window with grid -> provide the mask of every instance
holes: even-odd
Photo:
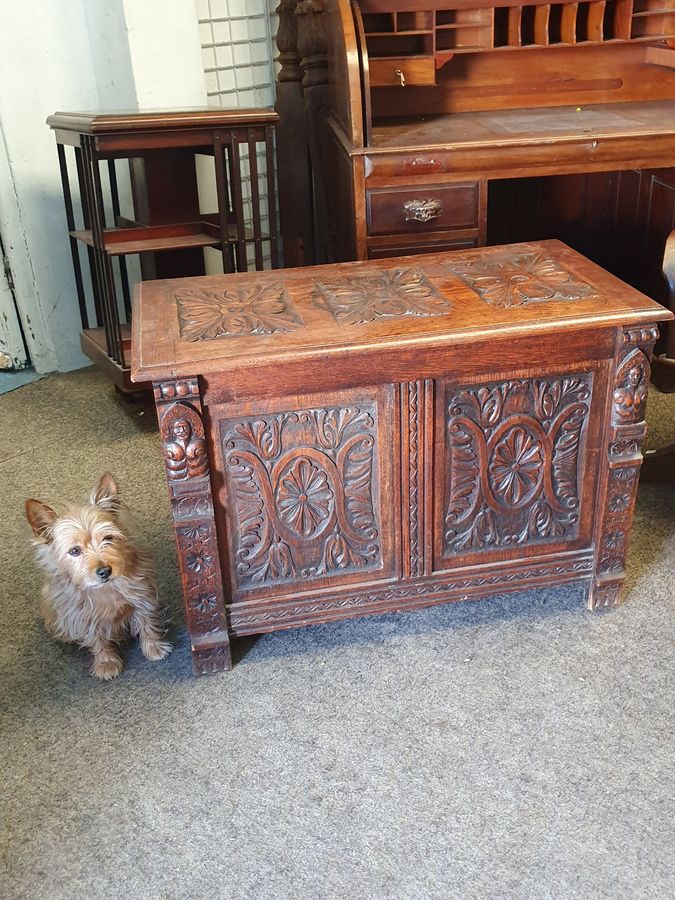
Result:
[[[274,105],[274,50],[273,37],[276,27],[275,0],[197,0],[197,11],[208,100],[209,104],[240,108],[269,107]],[[258,176],[262,213],[262,229],[278,228],[277,222],[269,223],[266,166],[264,153],[258,152]],[[246,228],[250,227],[252,214],[250,168],[247,151],[244,147],[241,160]],[[249,248],[249,267],[253,268],[252,248]],[[269,253],[264,258],[265,268],[270,266]]]

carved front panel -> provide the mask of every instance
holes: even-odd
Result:
[[[303,585],[309,590],[316,579],[357,580],[382,576],[388,566],[390,535],[382,532],[392,530],[386,513],[384,523],[380,508],[381,469],[390,466],[381,460],[378,429],[382,413],[373,399],[348,402],[285,410],[224,419],[220,424],[220,440],[228,499],[228,526],[232,572],[236,588],[246,591],[273,587],[274,593]]]
[[[569,542],[578,539],[586,440],[593,387],[592,372],[567,376],[512,380],[482,385],[463,386],[447,385],[444,397],[443,503],[438,531],[441,555],[446,558],[528,547]]]

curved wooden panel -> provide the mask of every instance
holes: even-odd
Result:
[[[349,0],[327,0],[325,18],[329,74],[330,105],[335,118],[341,126],[354,147],[364,147],[363,110],[358,45],[355,27]]]

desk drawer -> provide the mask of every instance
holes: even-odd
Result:
[[[478,182],[439,185],[420,185],[413,188],[374,190],[367,193],[369,229],[371,235],[389,233],[413,233],[432,230],[476,228],[479,224],[480,191]]]
[[[370,58],[369,63],[369,77],[371,87],[390,86],[404,87],[413,85],[432,86],[436,84],[436,71],[433,57],[425,57],[415,58],[403,57],[399,58],[389,57],[385,59]]]
[[[441,240],[427,241],[415,243],[407,243],[400,241],[395,244],[368,244],[368,259],[375,259],[396,258],[402,256],[446,252],[458,250],[472,249],[478,247],[478,236],[477,231],[474,236],[467,235],[453,239],[451,233]]]

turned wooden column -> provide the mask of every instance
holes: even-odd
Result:
[[[276,42],[279,52],[278,60],[281,67],[277,80],[275,108],[281,118],[276,131],[276,138],[278,165],[282,176],[279,180],[279,200],[284,262],[285,267],[308,265],[314,260],[314,241],[313,228],[311,166],[305,116],[305,104],[302,87],[302,73],[298,48],[298,26],[295,11],[297,0],[282,0],[276,10],[279,20]]]
[[[315,227],[315,263],[327,262],[326,241],[326,215],[325,178],[329,174],[323,172],[323,159],[322,136],[327,106],[328,73],[327,44],[325,29],[325,0],[301,0],[296,4],[295,14],[297,21],[297,50],[300,60],[307,132],[312,168]]]

